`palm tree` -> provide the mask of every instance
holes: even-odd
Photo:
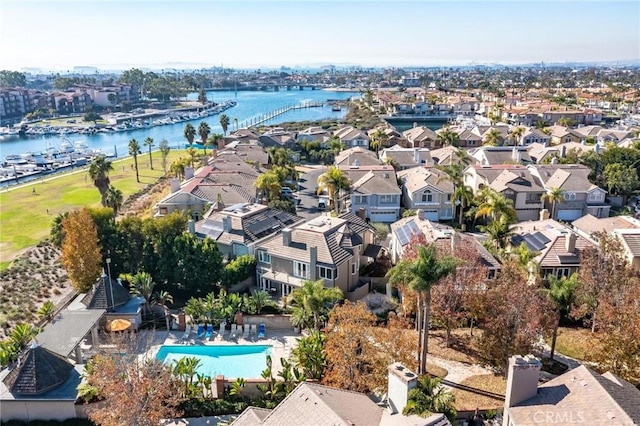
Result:
[[[40,308],[37,313],[39,318],[48,320],[48,321],[52,320],[56,307],[55,304],[51,301],[46,301]]]
[[[154,304],[161,306],[163,309],[165,317],[167,330],[170,330],[170,313],[166,305],[169,303],[173,303],[173,298],[171,294],[164,290],[156,294],[154,300]]]
[[[484,143],[487,146],[496,146],[502,143],[502,138],[500,133],[498,129],[494,128],[493,128],[489,130],[485,136]]]
[[[218,151],[218,147],[219,141],[223,136],[224,135],[217,133],[212,134],[207,140],[207,144],[204,146],[209,146],[214,147]]]
[[[492,221],[497,219],[502,216],[506,216],[506,221],[512,223],[517,221],[517,215],[515,210],[513,207],[513,201],[507,198],[502,194],[486,186],[479,195],[480,203],[475,214],[476,218],[483,217],[490,217]]]
[[[179,160],[175,160],[171,165],[170,167],[170,171],[174,174],[176,178],[183,179],[184,179],[185,175],[185,164],[184,162]]]
[[[409,391],[407,403],[403,411],[404,415],[416,414],[422,417],[428,417],[435,413],[442,413],[448,418],[450,422],[454,423],[456,418],[455,397],[447,389],[442,386],[442,379],[424,374],[418,378],[416,387]]]
[[[320,189],[326,189],[332,198],[334,205],[334,210],[336,214],[339,212],[338,203],[338,194],[340,190],[349,190],[351,184],[346,174],[338,168],[334,166],[330,166],[326,172],[318,177],[317,184]]]
[[[327,306],[343,298],[343,293],[339,288],[333,287],[325,287],[323,278],[315,281],[305,280],[301,287],[295,288],[289,296],[289,301],[297,308],[305,312],[308,317],[313,318],[313,323],[314,329],[319,330],[321,317],[329,311]]]
[[[197,150],[191,146],[186,150],[186,151],[190,158],[190,161],[192,169],[195,169],[195,160],[198,154]]]
[[[204,154],[206,157],[206,152],[207,140],[211,130],[209,125],[205,122],[204,121],[199,124],[198,129],[198,133],[201,139],[201,141],[203,145],[204,150]]]
[[[560,203],[564,201],[563,191],[557,187],[548,189],[550,190],[542,196],[542,200],[546,200],[552,203],[552,207],[551,218],[556,220],[556,215],[555,213],[556,209],[556,205],[559,201]]]
[[[107,191],[106,199],[107,207],[111,207],[114,212],[114,216],[118,216],[117,215],[123,203],[123,195],[122,191],[118,189],[113,186],[110,186]]]
[[[146,137],[143,143],[143,145],[148,147],[148,151],[150,163],[150,167],[152,171],[153,169],[152,146],[153,147],[154,145],[154,139],[150,137]]]
[[[556,341],[557,337],[557,333],[561,317],[563,311],[568,313],[568,312],[574,301],[574,294],[575,290],[579,284],[578,276],[575,272],[570,278],[563,277],[559,279],[553,275],[549,275],[549,287],[546,291],[547,295],[552,303],[553,304],[557,319],[554,328],[552,338],[550,354],[550,359],[554,359]]]
[[[464,174],[465,163],[469,160],[465,157],[462,157],[459,162],[453,163],[447,166],[437,166],[437,168],[445,173],[436,179],[436,184],[446,180],[452,183],[453,187],[452,200],[454,211],[454,218],[455,216],[455,208],[456,201],[460,201],[460,209],[459,224],[461,228],[463,224],[463,217],[465,206],[470,203],[473,197],[472,189],[464,184],[465,172]],[[454,154],[458,157],[462,151],[458,149]]]
[[[253,293],[251,296],[250,300],[256,310],[256,314],[259,315],[261,314],[261,310],[271,301],[271,297],[267,291],[261,290]]]
[[[106,197],[107,191],[110,185],[109,172],[113,170],[112,163],[103,156],[99,156],[93,159],[88,170],[89,177],[90,177],[94,184],[98,189],[101,195],[101,202],[103,206],[106,206]]]
[[[324,345],[326,339],[324,334],[317,330],[312,330],[307,337],[299,338],[297,347],[292,350],[292,358],[294,363],[297,367],[302,369],[307,379],[320,380],[322,376],[326,363],[326,357],[324,349]]]
[[[150,314],[150,303],[153,292],[155,285],[150,274],[146,272],[141,272],[132,276],[131,280],[131,284],[130,293],[137,297],[142,297],[145,302],[145,312]]]
[[[444,146],[452,146],[457,147],[459,144],[459,135],[448,126],[445,126],[440,132],[437,137],[437,141],[441,143]]]
[[[9,336],[9,340],[13,342],[17,347],[21,349],[26,347],[31,341],[40,331],[36,328],[26,323],[22,323],[15,326],[11,332]]]
[[[133,156],[136,175],[136,179],[138,183],[140,182],[139,177],[139,175],[137,157],[141,152],[140,146],[136,139],[131,139],[128,145],[129,155]]]
[[[191,146],[194,140],[196,133],[196,131],[192,124],[188,123],[187,123],[184,129],[184,136],[187,140],[190,146]]]
[[[259,175],[256,180],[254,184],[257,189],[261,191],[263,195],[266,194],[267,196],[267,200],[270,201],[277,197],[280,193],[281,189],[281,183],[279,178],[276,173],[269,171]]]
[[[230,123],[230,120],[228,115],[224,114],[223,113],[220,117],[219,121],[221,126],[223,130],[224,136],[226,136],[227,130]]]
[[[327,146],[333,151],[334,155],[335,155],[339,154],[345,147],[344,143],[339,139],[339,138],[333,137],[327,141]]]
[[[431,288],[442,278],[450,274],[456,268],[456,259],[450,256],[437,258],[435,245],[419,246],[417,259],[403,259],[386,274],[391,284],[395,286],[400,285],[405,285],[418,294],[418,315],[419,363],[419,374],[426,374],[426,361],[428,350],[428,337],[431,295]]]
[[[512,141],[513,141],[514,145],[518,145],[520,140],[520,139],[524,133],[525,129],[523,127],[519,126],[510,131],[510,135],[509,136]]]
[[[380,127],[371,135],[371,143],[370,145],[374,150],[378,155],[380,149],[387,143],[388,139],[388,135]]]
[[[511,237],[513,233],[511,226],[511,221],[509,220],[507,215],[501,214],[497,219],[493,220],[488,224],[483,226],[482,225],[478,226],[481,231],[488,234],[493,242],[495,247],[504,248],[506,244],[507,239]]]

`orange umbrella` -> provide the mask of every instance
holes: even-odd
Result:
[[[107,326],[107,330],[114,332],[118,332],[126,330],[131,326],[131,322],[127,320],[123,319],[116,319],[109,322],[108,322]]]

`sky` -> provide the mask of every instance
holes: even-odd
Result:
[[[474,63],[514,64],[540,62],[582,62],[632,60],[640,59],[640,1],[518,1],[441,1],[419,0],[410,1],[308,0],[271,1],[219,0],[138,0],[71,1],[67,0],[0,0],[0,69],[19,70],[28,67],[57,70],[70,69],[75,66],[94,66],[104,69],[127,69],[135,66],[150,68],[195,68],[207,66],[246,67],[315,66],[323,65],[400,66],[463,65]]]

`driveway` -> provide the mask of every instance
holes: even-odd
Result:
[[[323,211],[318,209],[317,178],[327,170],[327,166],[304,166],[298,169],[300,173],[299,188],[297,194],[302,202],[297,207],[296,214],[306,219],[310,219],[319,216]]]

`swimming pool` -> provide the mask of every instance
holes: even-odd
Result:
[[[155,357],[166,364],[171,364],[184,357],[196,357],[201,361],[197,373],[206,375],[213,378],[217,375],[223,375],[227,378],[261,378],[261,373],[266,367],[266,356],[271,353],[272,346],[266,345],[243,345],[195,346],[169,345],[162,345]]]

